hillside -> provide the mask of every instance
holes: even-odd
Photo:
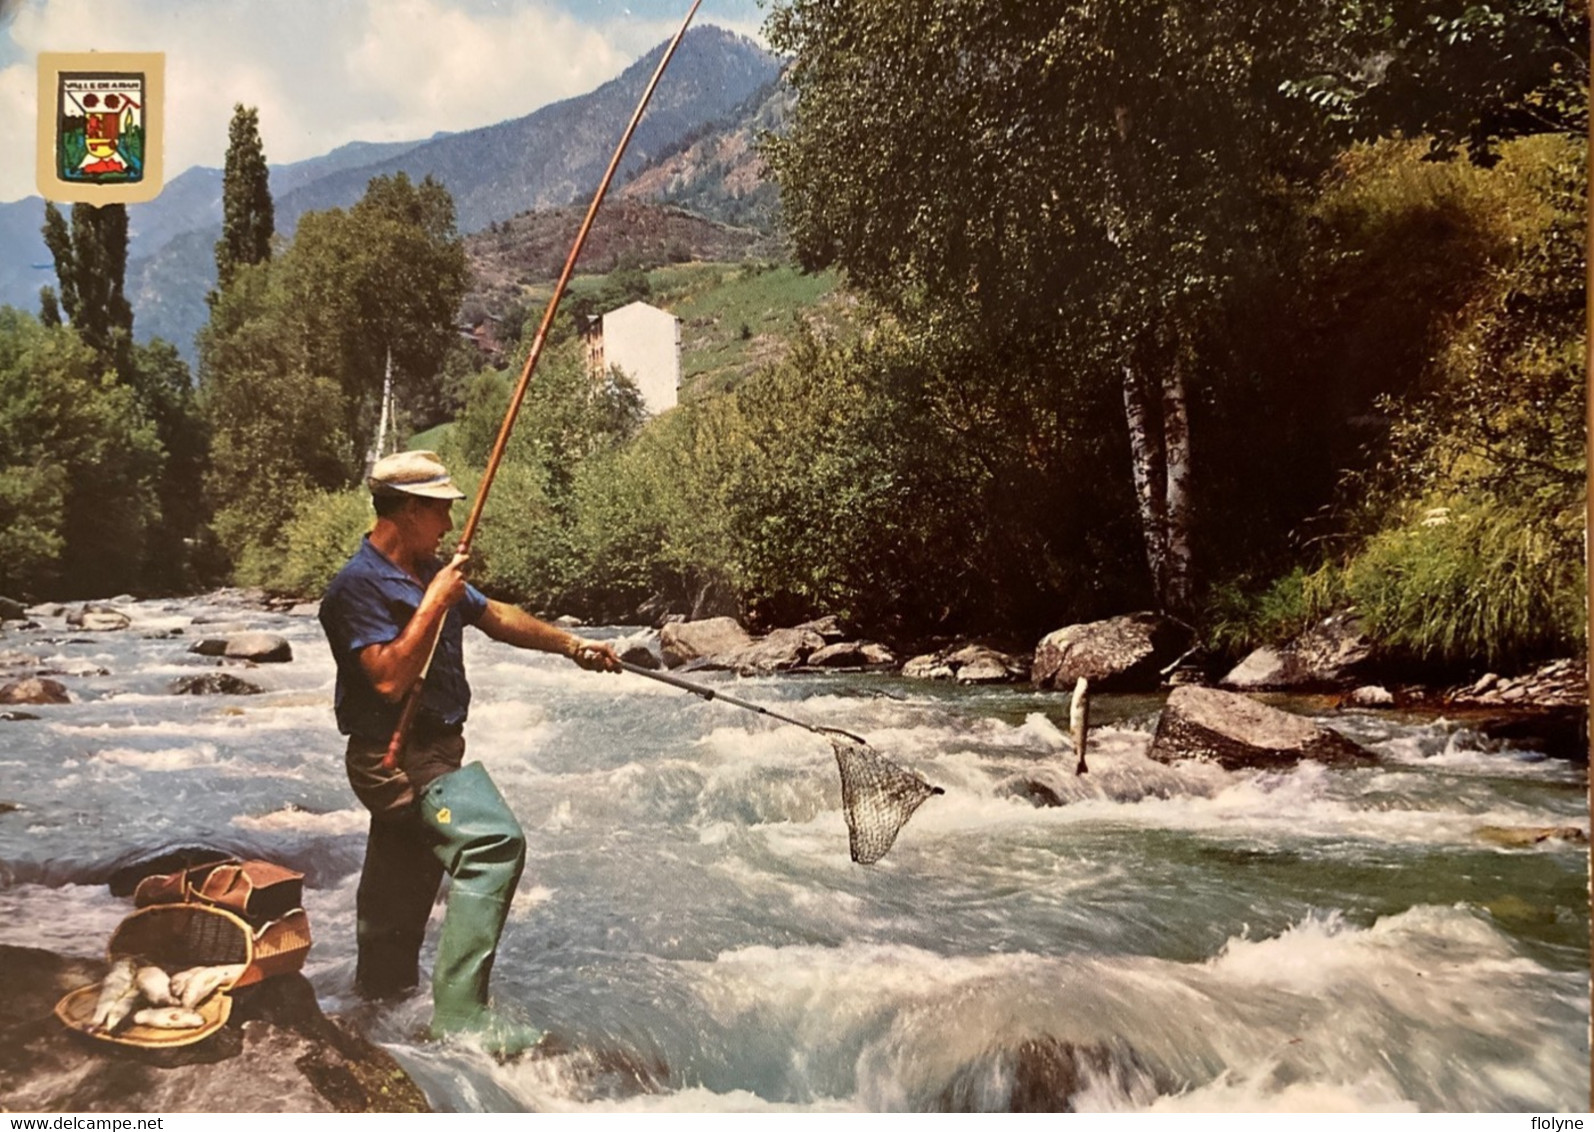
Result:
[[[774,233],[778,228],[778,187],[766,177],[763,162],[757,151],[758,140],[765,133],[781,133],[796,96],[789,86],[777,78],[768,82],[729,115],[686,135],[676,147],[658,156],[624,185],[620,195],[628,199],[662,201],[725,223]]]
[[[278,230],[289,233],[303,212],[353,204],[372,177],[403,172],[416,182],[429,174],[447,186],[455,199],[460,230],[471,233],[529,208],[563,207],[588,194],[597,183],[664,48],[662,44],[590,94],[554,103],[524,117],[431,140],[394,157],[327,175],[277,198]],[[688,31],[658,88],[622,162],[621,175],[649,164],[651,156],[673,147],[681,136],[729,113],[778,73],[778,61],[751,41],[711,25]]]
[[[603,275],[624,264],[651,269],[666,264],[694,261],[733,262],[776,253],[776,241],[754,230],[732,227],[665,205],[610,198],[599,212],[577,265],[584,275]],[[468,315],[483,311],[496,315],[523,296],[525,287],[549,283],[558,277],[585,213],[584,206],[524,213],[466,238],[466,247],[474,284],[463,305]]]

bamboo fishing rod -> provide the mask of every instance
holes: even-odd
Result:
[[[492,450],[474,502],[454,554],[467,555],[480,522],[489,493],[557,311],[581,251],[618,166],[656,88],[702,1],[694,0],[681,25],[666,48],[614,152],[583,219],[530,348]],[[446,617],[446,612],[431,637],[426,663],[408,693],[382,763],[384,769],[394,769],[414,719]]]

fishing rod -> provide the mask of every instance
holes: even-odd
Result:
[[[612,156],[585,215],[534,338],[494,444],[473,505],[456,548],[456,556],[467,555],[483,513],[487,497],[506,450],[508,440],[529,387],[531,376],[539,359],[559,305],[597,213],[625,151],[652,96],[702,0],[694,0],[681,25],[666,48]],[[394,770],[420,703],[421,693],[441,635],[446,613],[432,635],[425,665],[406,696],[398,721],[382,761],[383,769]]]
[[[718,700],[804,729],[817,734],[838,734],[858,744],[868,745],[862,737],[840,728],[812,724],[774,711],[760,705],[731,696],[705,685],[663,672],[648,669],[622,660],[621,667],[625,671],[663,683],[691,693],[709,701]]]

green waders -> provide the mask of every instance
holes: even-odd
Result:
[[[478,1037],[485,1048],[501,1056],[512,1056],[535,1045],[542,1037],[542,1031],[507,1020],[488,1009],[488,986],[499,940],[525,860],[525,838],[520,826],[480,762],[463,766],[432,781],[420,794],[417,816],[436,838],[431,851],[452,879],[433,971],[433,1037],[462,1032]]]

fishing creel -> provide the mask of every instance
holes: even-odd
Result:
[[[135,889],[134,904],[149,909],[182,904],[221,910],[242,921],[252,933],[252,954],[245,972],[235,985],[246,986],[268,977],[300,970],[311,944],[308,918],[302,907],[303,874],[266,860],[230,860],[195,866],[177,873],[146,877]]]

